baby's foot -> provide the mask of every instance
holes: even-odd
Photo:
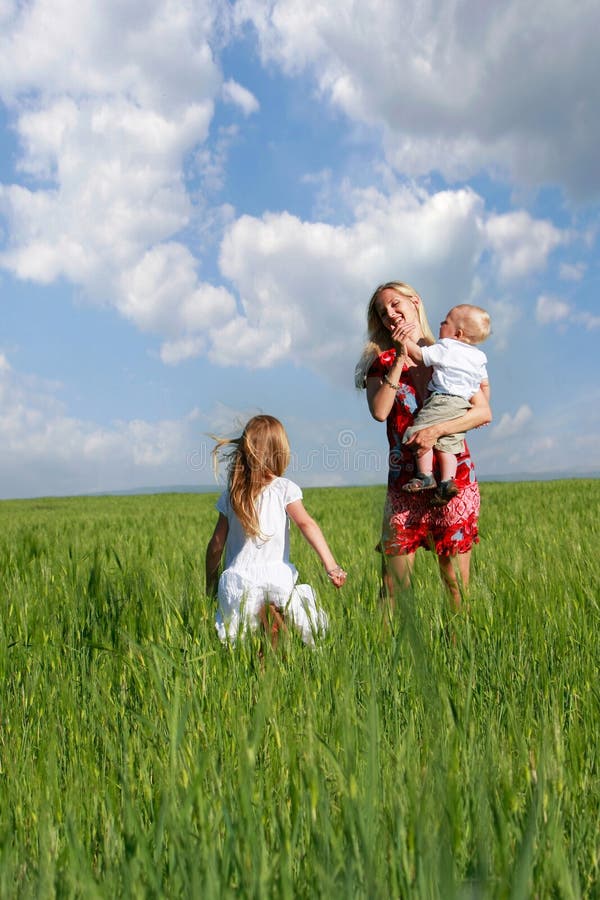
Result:
[[[435,489],[437,485],[435,479],[432,475],[422,473],[418,473],[413,478],[402,487],[402,490],[411,493],[416,493],[426,490]]]
[[[431,506],[444,506],[455,496],[459,493],[459,489],[453,478],[440,482],[439,486],[431,500]]]

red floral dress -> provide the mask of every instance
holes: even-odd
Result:
[[[443,507],[433,507],[430,502],[432,492],[408,493],[400,488],[414,476],[416,470],[412,451],[402,443],[403,432],[412,424],[419,407],[409,368],[404,367],[393,407],[387,419],[387,433],[389,445],[389,466],[388,489],[385,503],[381,547],[384,554],[394,556],[409,554],[421,547],[434,550],[439,555],[448,556],[466,552],[479,540],[477,527],[480,504],[480,497],[473,464],[466,443],[463,453],[458,455],[458,466],[455,480],[460,492]],[[388,372],[394,362],[396,351],[392,349],[381,354],[369,368],[368,377],[381,377]]]

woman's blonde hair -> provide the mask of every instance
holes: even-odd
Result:
[[[248,421],[240,438],[215,438],[216,445],[213,451],[213,461],[216,471],[220,459],[225,457],[228,464],[228,484],[231,507],[237,516],[246,534],[250,537],[260,537],[264,539],[269,536],[261,535],[256,505],[258,496],[265,486],[276,477],[281,476],[287,468],[290,458],[290,449],[287,435],[281,421],[269,415],[262,414],[253,417]]]
[[[416,308],[419,322],[425,343],[430,345],[436,342],[428,322],[423,303],[418,293],[407,283],[392,281],[378,286],[370,299],[367,311],[367,339],[360,358],[355,370],[355,383],[357,388],[364,388],[366,384],[366,378],[368,370],[376,357],[386,350],[390,349],[394,346],[390,333],[384,326],[376,307],[376,303],[381,293],[386,289],[390,289],[402,296],[418,300]]]

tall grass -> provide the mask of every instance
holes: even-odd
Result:
[[[313,652],[292,635],[274,652],[252,639],[233,649],[220,646],[213,626],[214,609],[203,593],[203,551],[215,521],[214,496],[194,495],[3,502],[0,507],[0,897],[88,897],[597,897],[600,845],[598,626],[599,622],[598,481],[483,486],[482,542],[473,555],[473,581],[468,609],[451,614],[429,553],[418,559],[414,587],[387,624],[379,606],[379,559],[376,553],[383,488],[306,490],[306,505],[318,519],[350,580],[338,594],[328,585],[310,548],[293,534],[292,556],[305,580],[315,585],[331,619],[331,631]]]

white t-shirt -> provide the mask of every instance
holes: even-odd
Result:
[[[445,338],[438,341],[433,345],[421,347],[424,366],[433,366],[434,372],[428,387],[432,392],[460,396],[469,401],[479,389],[481,382],[488,380],[487,369],[487,357],[479,348],[451,338]]]
[[[228,518],[229,528],[226,545],[225,562],[226,568],[233,567],[241,571],[250,571],[257,565],[262,567],[272,563],[283,562],[289,564],[289,522],[286,512],[287,505],[302,498],[302,491],[298,485],[286,478],[277,477],[263,489],[256,502],[260,532],[269,540],[263,540],[258,537],[247,537],[237,516],[231,507],[228,489],[217,500],[216,509]]]

